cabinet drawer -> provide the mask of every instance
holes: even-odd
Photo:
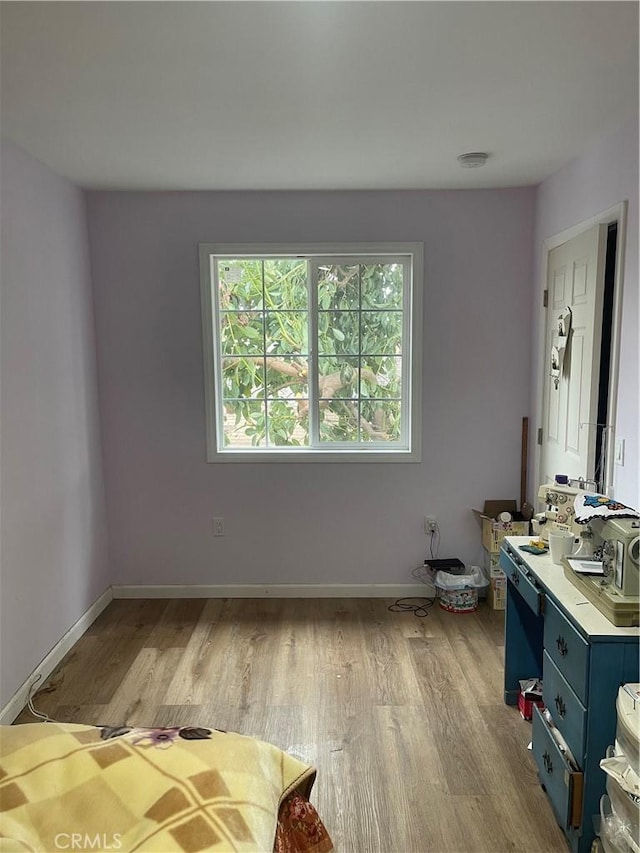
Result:
[[[508,581],[514,586],[534,613],[538,615],[542,612],[544,594],[529,574],[526,565],[521,557],[515,551],[503,549],[500,555],[500,564],[507,577]]]
[[[564,757],[539,709],[534,706],[533,727],[533,754],[538,768],[540,780],[552,805],[558,821],[563,828],[576,827],[581,824],[582,802],[583,774],[573,770]]]
[[[581,702],[586,706],[587,702],[588,683],[589,647],[585,640],[550,599],[545,612],[544,639],[544,646],[545,650],[556,665]]]
[[[547,653],[545,651],[543,662],[543,697],[545,707],[549,709],[556,725],[566,742],[578,764],[583,767],[584,745],[587,713],[585,708],[580,701]]]

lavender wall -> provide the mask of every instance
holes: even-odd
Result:
[[[479,529],[469,509],[487,498],[519,497],[521,417],[528,414],[530,387],[530,306],[534,189],[467,192],[129,193],[88,193],[101,412],[113,582],[132,584],[193,583],[411,583],[411,569],[428,554],[422,518],[427,512],[438,516],[442,535],[440,556],[458,556],[467,563],[480,560]],[[198,254],[198,242],[371,241],[423,241],[425,246],[424,379],[424,448],[422,464],[206,464]],[[226,518],[226,537],[212,538],[212,517]]]
[[[640,384],[640,359],[638,331],[639,309],[638,246],[638,118],[637,114],[622,127],[594,142],[585,153],[539,186],[537,192],[535,236],[535,279],[533,316],[539,320],[538,300],[540,291],[542,250],[543,241],[606,210],[624,200],[629,201],[624,269],[623,303],[618,400],[616,419],[616,435],[625,439],[625,466],[615,465],[614,476],[615,497],[633,506],[640,506],[640,421],[638,403]],[[538,376],[537,367],[541,358],[538,349],[538,327],[537,322],[534,334],[533,387],[535,393]]]
[[[82,192],[10,143],[3,140],[1,154],[2,295],[1,312],[1,478],[2,500],[1,535],[1,661],[0,708],[4,705],[59,639],[109,585],[105,510],[97,400],[93,312],[91,296],[85,204]]]

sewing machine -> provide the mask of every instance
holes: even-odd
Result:
[[[621,596],[637,598],[640,593],[640,520],[618,518],[604,520],[594,519],[590,523],[593,534],[594,550],[601,547],[604,577],[607,583],[616,589]]]
[[[593,542],[594,552],[597,557],[602,554],[602,574],[589,575],[575,572],[567,559],[563,559],[564,574],[615,626],[639,626],[640,619],[640,519],[633,519],[593,519],[588,523],[593,533]]]
[[[568,484],[547,483],[540,486],[537,497],[546,509],[535,517],[540,521],[539,536],[548,543],[549,532],[556,530],[569,531],[578,539],[587,526],[591,530],[593,552],[596,559],[602,559],[602,575],[585,575],[576,573],[570,566],[567,560],[563,560],[565,574],[585,595],[599,609],[616,625],[637,626],[640,620],[640,520],[620,518],[594,518],[586,525],[577,523],[575,519],[575,500],[577,495],[586,491],[584,483],[572,481]]]
[[[584,490],[572,485],[559,485],[555,483],[548,483],[540,486],[538,493],[538,500],[545,505],[544,513],[540,513],[537,518],[543,515],[546,520],[540,527],[540,537],[547,543],[549,532],[553,530],[571,531],[577,539],[585,526],[576,524],[574,503],[577,495]]]

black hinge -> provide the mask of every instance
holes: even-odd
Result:
[[[543,307],[548,307],[548,297],[549,293],[548,289],[545,289],[543,293]]]
[[[542,428],[538,428],[537,433],[537,443],[538,445],[542,445],[543,441],[543,430]]]

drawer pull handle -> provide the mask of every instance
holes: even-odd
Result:
[[[558,715],[562,718],[564,718],[566,714],[566,706],[561,696],[558,694],[555,698],[555,704]]]
[[[568,652],[568,647],[566,642],[564,638],[560,634],[556,641],[557,648],[561,656],[566,656]]]
[[[553,766],[551,758],[549,754],[545,751],[543,755],[543,761],[544,767],[547,773],[550,774],[553,772]]]
[[[516,587],[517,585],[518,587],[520,578],[519,574],[515,569],[511,574],[510,577],[512,582]]]

